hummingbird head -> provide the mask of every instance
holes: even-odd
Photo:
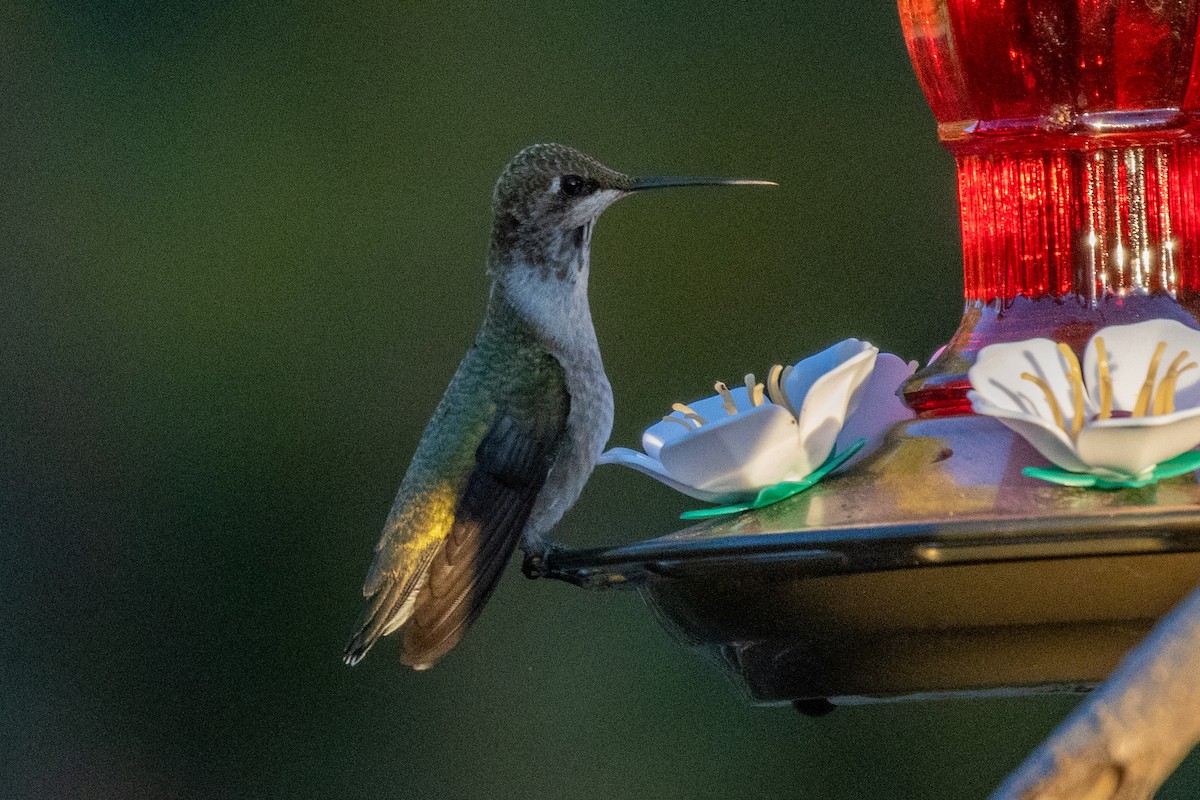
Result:
[[[564,145],[540,144],[525,148],[513,158],[497,181],[493,197],[494,226],[492,248],[500,267],[518,265],[568,276],[570,264],[588,243],[592,224],[607,207],[632,189],[632,178],[609,168],[587,155]]]
[[[772,184],[768,182],[707,178],[634,178],[611,169],[577,150],[558,144],[531,145],[517,154],[501,175],[494,190],[494,223],[489,266],[493,279],[493,298],[500,297],[546,337],[563,343],[578,340],[585,346],[595,346],[587,297],[591,236],[595,221],[608,206],[625,195],[645,189],[685,185],[728,184]]]
[[[493,269],[535,269],[545,276],[569,281],[580,272],[586,277],[592,226],[601,213],[615,201],[631,193],[645,189],[684,185],[757,184],[775,185],[769,182],[710,178],[634,178],[609,168],[590,156],[562,144],[538,144],[527,147],[515,156],[498,179],[493,196],[494,225],[492,247]]]

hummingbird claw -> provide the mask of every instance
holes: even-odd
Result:
[[[521,569],[526,578],[531,579],[536,579],[545,576],[547,572],[545,556],[543,552],[535,551],[529,551],[525,553]]]
[[[613,583],[610,576],[593,574],[586,570],[563,570],[555,566],[555,555],[569,552],[570,548],[564,545],[555,543],[548,543],[526,550],[521,570],[528,579],[547,578],[559,580],[578,586],[588,588],[603,588]]]
[[[564,545],[543,541],[535,545],[524,548],[525,553],[522,565],[522,572],[528,579],[535,579],[549,576],[551,571],[548,565],[551,554],[565,549]]]

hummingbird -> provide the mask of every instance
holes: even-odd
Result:
[[[491,284],[484,322],[424,431],[385,524],[363,587],[367,608],[343,655],[346,664],[356,665],[379,639],[403,628],[402,663],[416,670],[428,669],[452,649],[478,617],[517,545],[536,558],[548,550],[547,534],[579,497],[612,430],[613,394],[603,366],[588,302],[591,239],[596,220],[614,201],[642,190],[689,185],[775,184],[765,181],[694,177],[629,177],[564,144],[537,144],[523,149],[505,168],[493,189],[493,225],[487,263]]]

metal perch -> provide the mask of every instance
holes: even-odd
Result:
[[[1126,656],[1112,676],[1059,726],[1052,735],[1020,766],[992,796],[992,800],[1135,800],[1152,797],[1200,738],[1200,592],[1198,588],[1155,626],[1149,636]]]

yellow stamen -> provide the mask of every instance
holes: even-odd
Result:
[[[722,398],[722,402],[723,408],[729,416],[736,415],[737,411],[736,403],[726,384],[719,381],[714,384],[714,388]]]
[[[689,432],[695,429],[686,420],[674,416],[668,415],[663,417],[663,421],[677,424],[682,426]]]
[[[697,413],[687,405],[682,403],[674,403],[672,409],[684,415],[684,417],[693,422],[699,427],[707,424],[707,420],[702,416]]]
[[[1066,431],[1066,427],[1062,412],[1052,390],[1045,380],[1028,372],[1021,373],[1022,380],[1027,380],[1033,383],[1043,391],[1045,399],[1051,410],[1056,425]]]
[[[751,404],[755,407],[763,405],[764,400],[764,384],[755,382],[755,377],[753,373],[748,373],[745,377],[745,381],[746,387],[750,395]]]
[[[1179,376],[1190,369],[1194,368],[1198,366],[1197,362],[1191,362],[1179,369],[1173,377],[1171,383],[1171,387],[1166,404],[1166,409],[1163,413],[1173,413],[1175,410],[1175,385]]]
[[[1176,377],[1182,363],[1189,355],[1187,351],[1181,351],[1170,364],[1164,376],[1154,393],[1149,413],[1153,415],[1168,413],[1162,410],[1168,405],[1168,399],[1170,396],[1172,408],[1173,402],[1174,385]]]
[[[781,365],[776,364],[770,368],[766,385],[766,389],[767,395],[773,403],[779,404],[780,391],[779,378],[783,369]]]
[[[1196,361],[1181,366],[1181,362],[1188,356],[1188,351],[1183,351],[1173,361],[1156,392],[1154,402],[1154,414],[1158,415],[1173,413],[1175,409],[1174,405],[1177,381],[1180,375],[1192,368],[1198,366]]]
[[[787,410],[795,416],[796,413],[789,400],[783,388],[783,377],[786,373],[782,366],[777,364],[772,367],[769,374],[767,385],[767,392],[770,399],[774,404],[779,405]]]
[[[1059,343],[1057,349],[1066,362],[1067,370],[1072,389],[1073,414],[1070,432],[1072,437],[1076,436],[1084,424],[1084,387],[1081,368],[1077,357],[1068,345],[1064,343]]]
[[[1107,419],[1111,417],[1113,401],[1113,385],[1104,341],[1102,337],[1097,337],[1095,341],[1097,352],[1099,379],[1100,402],[1099,419]]]
[[[1146,378],[1136,400],[1135,406],[1132,412],[1132,417],[1141,417],[1146,415],[1150,408],[1159,362],[1166,347],[1166,342],[1159,342],[1155,350],[1149,365]]]

